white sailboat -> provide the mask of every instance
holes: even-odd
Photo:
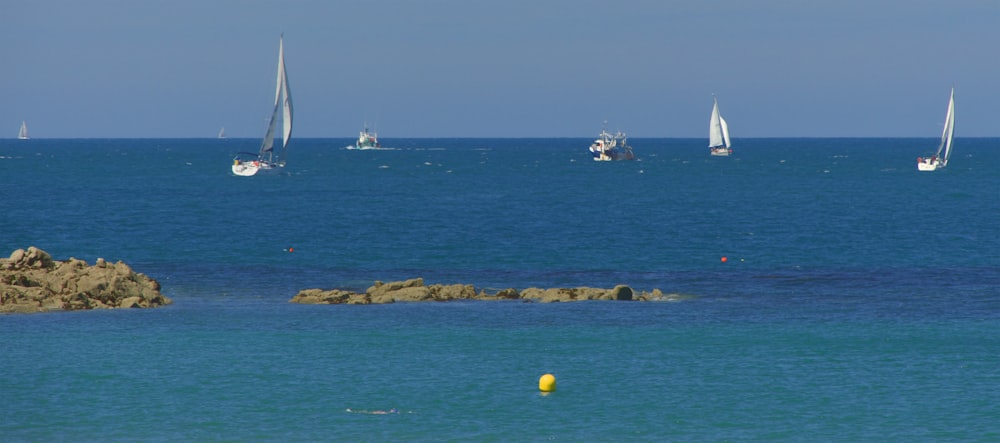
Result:
[[[711,155],[716,156],[729,156],[732,152],[728,126],[725,120],[721,115],[717,101],[717,99],[713,96],[714,103],[710,118],[709,137],[709,146]]]
[[[29,139],[28,131],[25,120],[24,122],[23,120],[22,123],[19,129],[18,135],[18,139],[23,139],[21,140]]]
[[[286,71],[283,53],[283,33],[279,41],[279,55],[275,98],[273,111],[264,137],[259,152],[255,153],[239,153],[234,160],[231,171],[237,176],[252,176],[262,171],[267,172],[273,172],[282,169],[285,165],[285,159],[292,130],[292,123],[293,109],[290,89]],[[274,143],[276,129],[279,118],[282,122],[282,133],[280,149],[276,154]]]
[[[952,87],[941,139],[939,146],[935,154],[928,158],[918,157],[917,162],[918,171],[933,171],[943,168],[947,165],[951,155],[953,146],[953,136],[955,120],[954,105],[954,89]]]
[[[217,138],[222,139],[226,138],[225,131],[224,127],[222,127],[219,132]]]

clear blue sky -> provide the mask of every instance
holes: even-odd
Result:
[[[230,137],[262,137],[273,94],[279,34],[285,33],[286,61],[296,108],[296,137],[354,137],[365,121],[377,126],[381,137],[592,137],[604,122],[635,137],[706,137],[713,92],[735,137],[860,136],[939,137],[950,87],[956,86],[957,136],[1000,136],[1000,1],[994,0],[689,0],[337,0],[0,0],[0,59],[4,60],[0,93],[0,137],[14,137],[22,119],[27,121],[33,137],[213,137],[223,125]]]

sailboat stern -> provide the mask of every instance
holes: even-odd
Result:
[[[918,171],[936,171],[939,167],[943,167],[944,165],[940,159],[934,158],[918,158],[917,165]]]
[[[241,176],[252,176],[256,174],[260,169],[260,161],[241,161],[238,159],[233,161],[234,162],[231,168],[234,175]]]

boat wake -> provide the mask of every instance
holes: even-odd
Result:
[[[354,145],[348,145],[343,148],[349,150],[374,150],[387,151],[398,150],[397,148],[387,147],[358,147]]]
[[[404,412],[397,409],[393,408],[386,410],[362,410],[349,408],[345,408],[345,412],[350,413],[360,414],[375,415],[392,415],[406,413],[412,413],[412,411],[408,411]]]

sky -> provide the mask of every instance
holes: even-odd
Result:
[[[940,137],[950,88],[956,87],[956,137],[1000,137],[1000,0],[497,0],[0,0],[0,129],[0,138],[14,138],[23,119],[34,138],[165,138],[214,137],[222,126],[230,137],[261,138],[273,104],[279,36],[284,32],[286,64],[295,106],[294,137],[355,137],[366,122],[384,139],[411,137],[593,137],[607,120],[608,129],[626,131],[630,137],[706,137],[714,93],[734,137]]]

